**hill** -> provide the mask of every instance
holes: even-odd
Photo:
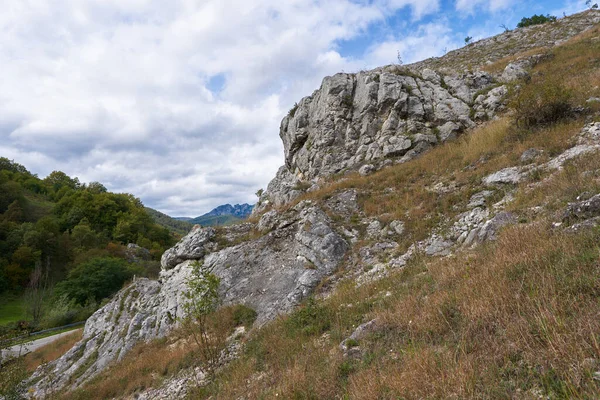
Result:
[[[193,226],[193,224],[184,219],[171,217],[165,214],[151,208],[145,207],[146,210],[156,223],[166,228],[170,231],[180,236],[183,236],[187,234]]]
[[[600,25],[600,12],[588,11],[545,25],[518,29],[466,47],[479,51],[467,60],[461,50],[437,60],[446,66],[391,66],[325,78],[320,88],[297,104],[282,121],[280,135],[284,144],[285,163],[263,194],[248,223],[216,228],[197,227],[161,257],[161,281],[142,279],[127,287],[88,320],[82,340],[58,360],[49,364],[50,376],[38,369],[29,382],[33,395],[57,391],[60,398],[204,398],[209,399],[266,398],[303,399],[492,398],[598,398],[600,394],[600,320],[600,277],[598,270],[600,211]],[[514,34],[523,40],[516,46],[510,44]]]

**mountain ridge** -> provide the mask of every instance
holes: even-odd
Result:
[[[254,206],[246,203],[242,204],[234,204],[236,205],[227,204],[221,205],[202,215],[194,218],[186,217],[174,217],[174,219],[184,221],[193,224],[198,224],[204,226],[215,226],[228,225],[239,222],[247,218],[252,212]]]

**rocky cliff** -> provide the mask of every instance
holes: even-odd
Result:
[[[528,71],[540,58],[534,56],[511,63],[504,70],[494,74],[479,69],[502,59],[535,48],[539,56],[546,49],[559,44],[597,24],[600,20],[597,12],[587,12],[564,18],[555,23],[519,29],[482,40],[450,53],[443,57],[430,59],[407,66],[388,66],[354,74],[338,74],[324,79],[320,88],[297,103],[282,121],[280,131],[285,153],[285,165],[281,167],[256,206],[255,213],[261,212],[269,205],[279,206],[295,198],[307,190],[314,190],[325,177],[363,167],[363,172],[373,171],[384,166],[409,160],[435,145],[453,139],[477,123],[490,119],[504,107],[503,100],[507,93],[507,83],[526,77]]]
[[[257,325],[261,325],[292,309],[327,281],[334,284],[343,266],[345,276],[354,276],[358,285],[383,277],[392,269],[403,267],[414,255],[439,256],[495,238],[498,228],[516,221],[517,217],[506,209],[514,197],[514,185],[533,175],[559,170],[565,162],[600,147],[600,124],[589,123],[581,132],[573,146],[540,164],[535,150],[523,155],[520,165],[494,170],[467,188],[458,188],[441,180],[427,187],[425,191],[441,198],[455,191],[466,197],[464,201],[456,201],[451,212],[422,235],[409,237],[404,220],[368,216],[361,207],[359,197],[370,194],[353,188],[336,190],[319,201],[304,200],[292,203],[299,195],[323,186],[326,178],[356,170],[365,175],[389,165],[408,162],[438,144],[450,141],[487,120],[494,119],[504,108],[509,86],[527,79],[531,68],[547,56],[543,49],[511,62],[496,73],[475,69],[454,71],[450,67],[461,65],[463,52],[482,50],[482,44],[477,43],[443,58],[408,66],[390,66],[353,74],[340,74],[325,78],[319,89],[299,102],[282,121],[280,135],[284,144],[285,162],[261,198],[254,212],[257,221],[215,229],[196,227],[173,248],[163,254],[160,280],[139,279],[123,290],[88,320],[82,340],[62,358],[38,370],[33,378],[32,394],[40,396],[48,391],[80,386],[116,360],[122,359],[136,343],[168,335],[183,315],[183,296],[192,261],[200,261],[221,279],[220,293],[224,304],[244,304],[258,313]],[[557,22],[552,29],[541,27],[507,33],[487,40],[486,53],[490,46],[506,49],[512,40],[524,31],[531,40],[514,50],[492,52],[495,56],[476,60],[481,65],[529,48],[553,45],[600,23],[600,13],[589,12]],[[591,198],[588,203],[574,206],[569,215],[585,214],[595,204]],[[389,187],[383,193],[391,193],[396,189]]]

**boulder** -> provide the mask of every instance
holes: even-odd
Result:
[[[184,237],[173,247],[164,252],[161,258],[161,267],[164,271],[170,269],[187,260],[197,260],[202,258],[208,251],[207,246],[215,235],[215,231],[213,227],[203,228],[199,225],[195,225],[189,233]]]

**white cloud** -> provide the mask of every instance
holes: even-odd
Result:
[[[437,12],[440,8],[440,0],[383,0],[383,6],[394,10],[399,9],[406,7],[411,7],[413,14],[413,19],[417,20],[426,15],[432,14]]]
[[[507,9],[515,4],[515,0],[456,0],[455,9],[460,12],[464,12],[471,15],[475,13],[477,9],[482,9],[486,11],[492,12],[496,12]]]
[[[390,64],[397,62],[397,55],[399,51],[404,63],[410,63],[435,56],[440,56],[444,54],[444,50],[449,51],[459,46],[454,39],[451,31],[446,22],[438,22],[423,25],[412,35],[395,39],[388,40],[374,46],[369,49],[365,58],[370,62],[369,67],[373,67]]]
[[[102,181],[112,190],[133,192],[149,205],[173,214],[196,215],[226,201],[253,201],[253,193],[268,183],[283,160],[278,131],[280,119],[294,102],[313,91],[325,75],[356,68],[358,61],[345,59],[335,49],[335,41],[351,39],[399,8],[411,6],[416,19],[427,13],[424,3],[437,7],[437,0],[421,1],[354,2],[349,0],[257,0],[160,1],[156,0],[67,0],[48,2],[44,0],[25,0],[7,3],[0,15],[0,63],[3,77],[0,81],[0,134],[2,155],[15,159],[41,175],[60,169],[85,181]],[[209,81],[215,75],[226,77],[221,93],[210,92]]]

